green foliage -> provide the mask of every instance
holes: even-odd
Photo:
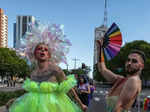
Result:
[[[63,71],[67,77],[69,75],[72,73],[68,70],[66,69],[63,69]]]
[[[72,69],[70,73],[73,74],[79,74],[77,75],[86,74],[87,75],[91,70],[89,66],[88,66],[83,63],[82,62],[82,66],[77,69]],[[84,68],[83,66],[84,64]]]
[[[3,77],[7,75],[8,76],[14,76],[23,77],[28,74],[30,73],[30,71],[29,67],[24,59],[22,59],[18,56],[17,56],[15,51],[13,50],[8,49],[10,48],[0,48],[0,75]]]
[[[94,65],[93,74],[94,78],[96,81],[100,81],[105,82],[106,81],[103,76],[102,76],[98,70],[97,64]]]
[[[150,43],[147,42],[142,40],[135,40],[135,41],[127,43],[120,49],[120,51],[116,57],[111,60],[107,62],[105,61],[107,64],[107,68],[108,68],[114,72],[121,75],[125,76],[126,74],[125,75],[125,70],[124,68],[125,62],[127,59],[128,54],[133,50],[137,49],[143,51],[145,54],[147,59],[146,60],[145,67],[143,71],[143,73],[141,77],[142,79],[147,80],[149,79],[150,81],[150,68],[149,70],[150,62]],[[94,77],[95,77],[97,81],[101,80],[96,78],[100,78],[96,76],[101,74],[97,73],[96,73]]]
[[[84,74],[85,73],[83,69],[81,68],[77,68],[79,69],[72,69],[71,73],[74,74],[79,74],[77,75]]]
[[[26,92],[23,90],[16,90],[18,91],[6,92],[0,92],[0,106],[5,105],[10,99],[19,97],[20,96],[24,94]]]

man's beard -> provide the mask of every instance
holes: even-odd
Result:
[[[126,73],[130,75],[132,75],[140,71],[140,69],[139,68],[135,69],[132,68],[130,71],[127,69],[131,69],[128,67],[126,69]]]

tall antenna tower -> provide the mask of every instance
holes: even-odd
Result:
[[[107,0],[105,0],[104,3],[104,23],[103,23],[106,28],[107,26]]]

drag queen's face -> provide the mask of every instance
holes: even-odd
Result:
[[[35,58],[39,61],[45,61],[49,59],[51,57],[50,54],[49,50],[47,45],[43,44],[41,44],[37,45],[37,47],[35,49],[35,53],[34,51]]]

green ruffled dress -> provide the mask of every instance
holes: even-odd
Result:
[[[73,102],[71,100],[67,95],[67,93],[70,89],[76,85],[76,81],[73,75],[71,75],[66,78],[68,79],[64,81],[59,84],[58,83],[46,82],[39,83],[28,79],[25,81],[23,87],[28,93],[25,94],[17,99],[12,105],[9,110],[9,112],[82,112],[82,110]]]

